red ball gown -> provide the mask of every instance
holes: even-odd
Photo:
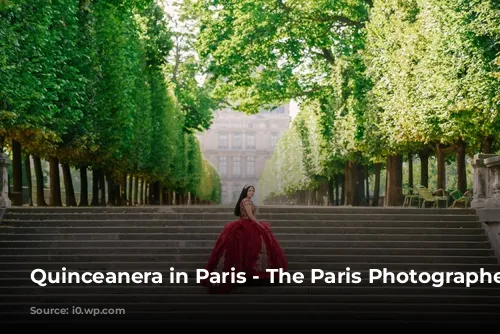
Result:
[[[269,223],[265,221],[260,221],[257,223],[249,218],[245,210],[245,205],[250,204],[254,215],[257,209],[253,202],[249,199],[245,197],[240,204],[241,213],[239,219],[228,223],[223,229],[218,238],[212,251],[205,269],[210,272],[232,272],[231,268],[234,267],[234,273],[241,272],[245,272],[245,277],[247,281],[252,280],[254,276],[258,276],[260,280],[268,280],[271,274],[265,271],[268,269],[279,269],[288,270],[288,263],[284,252],[280,246],[278,241],[272,231]],[[235,285],[229,279],[225,282],[219,284],[210,282],[210,278],[202,281],[202,284],[210,288],[212,292],[221,293],[228,293]]]

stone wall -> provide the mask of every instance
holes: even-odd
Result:
[[[9,191],[8,174],[8,168],[11,163],[10,159],[8,157],[5,153],[0,153],[0,221],[5,213],[6,207],[11,207],[11,202],[8,195]]]
[[[476,154],[473,160],[474,175],[473,190],[473,199],[470,207],[475,208],[480,220],[488,234],[493,247],[500,262],[500,155],[492,154]]]

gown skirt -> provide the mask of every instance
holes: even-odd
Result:
[[[288,270],[288,265],[286,256],[273,232],[269,223],[265,221],[254,222],[250,219],[240,217],[238,220],[232,221],[225,225],[218,238],[206,264],[205,269],[209,272],[233,272],[232,267],[234,267],[234,273],[244,272],[246,281],[253,281],[253,276],[258,276],[260,280],[266,281],[270,279],[271,273],[266,272],[266,269],[282,269],[284,272]],[[228,293],[235,287],[236,283],[231,281],[229,276],[226,276],[226,282],[212,283],[209,278],[201,281],[201,284],[207,287],[213,293]],[[275,284],[277,278],[275,273]]]

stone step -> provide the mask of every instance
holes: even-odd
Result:
[[[51,213],[41,212],[37,214],[33,213],[20,215],[7,212],[2,219],[9,220],[21,219],[24,220],[80,220],[83,218],[101,220],[109,219],[114,220],[120,219],[125,220],[142,220],[146,219],[153,220],[224,220],[228,222],[239,218],[229,213],[140,213],[134,212],[125,214],[98,212],[90,214],[72,213]],[[310,214],[288,213],[267,213],[263,214],[257,213],[258,220],[268,220],[271,222],[274,220],[302,221],[323,220],[358,220],[362,221],[371,220],[402,221],[427,221],[431,220],[450,221],[478,221],[478,217],[474,215],[464,214],[446,214],[438,215],[415,212],[415,213],[392,214],[384,213],[354,213],[350,214],[336,213],[322,213]]]
[[[446,270],[441,269],[429,270],[413,270],[414,278],[423,277],[424,281],[411,282],[408,272],[392,271],[384,271],[384,267],[374,267],[367,269],[356,270],[347,266],[338,270],[330,270],[325,278],[313,279],[309,270],[289,270],[288,275],[284,275],[282,279],[275,275],[275,281],[271,283],[261,280],[248,282],[241,287],[242,291],[254,292],[258,288],[264,289],[268,294],[282,293],[281,287],[308,287],[310,294],[316,291],[325,292],[324,288],[341,287],[363,287],[367,286],[371,288],[380,286],[389,287],[413,286],[432,287],[433,280],[442,281],[441,286],[450,287],[458,287],[463,289],[484,288],[489,287],[499,289],[498,276],[495,271],[488,272],[484,270],[476,269],[451,272],[451,277],[447,276]],[[158,282],[146,279],[137,283],[131,280],[133,270],[128,272],[129,280],[124,275],[119,284],[107,285],[96,283],[87,283],[76,280],[61,285],[61,286],[49,284],[43,288],[86,287],[99,287],[103,288],[116,287],[163,287],[167,289],[173,289],[179,293],[185,288],[197,289],[198,293],[203,289],[197,281],[195,269],[185,270],[187,277],[187,281],[175,280],[170,270],[158,270],[162,276],[162,281]],[[27,270],[0,270],[0,287],[39,288],[31,279],[33,268]],[[387,272],[384,279],[377,279],[370,281],[371,269]],[[460,280],[460,275],[470,275],[471,279],[477,276],[477,281],[469,287],[465,288],[464,280]],[[97,272],[106,274],[107,270],[86,270],[74,269],[73,272],[80,273],[88,272],[92,274]],[[301,282],[292,281],[292,277],[296,277],[297,273],[301,273],[303,278]],[[360,279],[356,284],[353,280],[353,272],[357,272]],[[141,273],[151,271],[151,269],[142,269]],[[398,274],[403,281],[396,281]],[[409,279],[404,282],[405,277]],[[349,271],[350,275],[346,276]]]
[[[303,270],[288,270],[289,275],[285,275],[281,279],[277,274],[273,283],[262,280],[251,280],[241,287],[237,287],[235,293],[239,293],[243,291],[247,293],[276,294],[287,293],[280,288],[295,288],[302,287],[307,288],[307,294],[324,294],[334,287],[350,287],[354,286],[374,288],[379,287],[426,287],[438,290],[444,287],[454,287],[466,290],[481,288],[488,288],[499,289],[498,278],[495,274],[498,270],[482,271],[478,268],[470,268],[463,270],[452,271],[449,277],[446,269],[436,268],[432,270],[414,270],[413,274],[415,278],[422,277],[420,281],[412,282],[410,275],[396,270],[390,271],[378,279],[371,281],[369,269],[359,270],[350,269],[350,276],[346,276],[346,268],[339,270],[328,271],[327,276],[313,279],[309,271]],[[103,288],[116,287],[128,288],[133,287],[162,287],[166,293],[206,293],[205,289],[198,283],[196,274],[194,270],[186,270],[188,277],[186,281],[172,278],[170,270],[158,270],[162,276],[161,282],[151,280],[151,276],[140,281],[132,281],[134,270],[129,270],[127,275],[123,275],[116,271],[116,277],[121,280],[115,285],[89,282],[84,282],[74,279],[64,284],[52,283],[46,279],[47,285],[42,288],[46,291],[49,287],[56,288],[63,288],[71,287],[80,288],[99,287]],[[40,273],[36,273],[34,282],[31,277],[33,269],[40,267],[34,267],[26,270],[0,270],[0,286],[8,289],[13,288],[40,288],[36,282],[37,278],[44,279]],[[79,273],[102,274],[106,275],[106,270],[77,270],[70,270]],[[353,271],[359,272],[360,281],[354,281]],[[292,277],[303,277],[303,281],[294,281]],[[371,267],[384,273],[384,267]],[[470,277],[470,286],[466,287],[466,277]],[[147,268],[136,272],[148,272]],[[295,290],[300,294],[304,290]],[[12,294],[18,290],[11,290]],[[301,272],[301,276],[296,275]]]
[[[85,326],[94,325],[101,327],[105,325],[111,325],[117,330],[120,325],[127,326],[129,331],[133,325],[143,328],[147,326],[181,326],[185,330],[195,330],[203,326],[213,327],[219,325],[242,328],[244,326],[251,328],[256,326],[265,327],[278,325],[282,329],[296,327],[300,325],[307,325],[313,327],[318,325],[339,326],[363,329],[369,326],[372,331],[377,326],[382,330],[389,326],[400,325],[406,327],[411,326],[414,330],[421,326],[427,328],[463,331],[468,330],[477,330],[479,325],[482,329],[498,329],[500,325],[497,312],[486,312],[474,313],[449,311],[444,307],[438,311],[433,310],[426,312],[392,310],[386,311],[374,311],[368,306],[368,310],[336,311],[311,311],[307,310],[295,311],[263,311],[233,312],[203,311],[191,313],[179,312],[125,312],[126,316],[121,314],[111,315],[80,315],[31,315],[27,306],[24,311],[13,313],[0,313],[0,322],[5,326],[10,325],[18,330],[26,325],[36,325],[45,326],[50,325],[70,327],[77,325],[81,328]]]
[[[500,265],[495,265],[487,264],[483,265],[465,264],[437,264],[437,266],[426,264],[409,264],[410,267],[402,267],[397,264],[379,263],[358,263],[354,266],[349,263],[337,263],[337,268],[325,268],[325,266],[309,268],[297,268],[297,262],[287,271],[291,276],[295,273],[302,273],[306,279],[309,277],[312,269],[321,269],[329,273],[339,273],[348,271],[366,273],[370,270],[384,270],[396,274],[411,271],[417,273],[444,273],[449,272],[456,273],[460,272],[465,273],[475,273],[480,276],[487,272],[493,275],[500,269]],[[61,268],[65,267],[67,272],[75,272],[79,273],[88,272],[92,273],[99,272],[129,273],[138,272],[142,274],[149,272],[158,272],[168,278],[171,273],[172,266],[167,263],[163,266],[159,267],[142,263],[143,267],[138,267],[128,268],[121,267],[119,268],[105,266],[107,263],[95,263],[97,268],[90,268],[84,264],[77,268],[69,267],[64,264],[51,262],[53,263],[42,264],[43,268],[39,265],[32,266],[27,269],[15,269],[3,267],[0,270],[0,279],[16,277],[20,279],[29,278],[33,270],[36,268],[55,273],[61,272]],[[205,262],[202,266],[191,263],[189,263],[183,268],[176,263],[175,272],[182,272],[187,274],[191,278],[196,277],[196,270],[204,268]]]
[[[328,295],[416,295],[420,296],[425,295],[452,297],[457,296],[463,297],[468,296],[486,296],[497,299],[500,295],[500,289],[496,283],[487,283],[466,287],[451,283],[438,287],[432,287],[431,283],[407,284],[385,284],[378,282],[371,283],[368,279],[357,284],[341,282],[343,283],[328,284],[323,281],[312,284],[310,280],[306,280],[302,283],[286,283],[282,285],[264,286],[248,286],[238,287],[227,296],[242,295],[251,295],[266,296],[278,301],[282,295],[288,295],[299,300],[313,300],[315,295],[319,296],[318,300]],[[73,295],[77,296],[91,294],[145,295],[155,294],[176,295],[179,299],[194,295],[208,294],[207,290],[193,279],[188,284],[128,285],[72,285],[50,286],[40,287],[31,283],[27,285],[0,286],[0,296],[24,295],[27,297],[37,295]],[[233,297],[226,299],[219,297],[225,300],[232,300]]]
[[[477,283],[467,289],[461,281],[445,282],[443,287],[433,287],[432,282],[394,283],[368,280],[368,270],[386,268],[397,275],[401,271],[413,270],[431,275],[446,272],[472,272],[485,276],[481,269],[494,275],[500,268],[482,225],[472,209],[367,208],[353,207],[259,207],[258,218],[269,221],[289,260],[290,274],[301,272],[305,277],[303,284],[292,282],[268,286],[241,286],[228,295],[212,295],[195,281],[195,270],[204,268],[216,239],[224,225],[238,218],[232,214],[233,207],[181,207],[159,206],[155,207],[39,208],[25,207],[8,209],[0,227],[0,320],[25,322],[46,319],[29,315],[29,308],[33,306],[60,307],[68,306],[125,308],[127,320],[162,321],[225,321],[229,319],[260,321],[320,320],[353,322],[374,320],[429,320],[443,322],[465,321],[498,322],[500,286],[497,282]],[[40,287],[31,280],[32,271],[37,268],[60,273],[62,267],[79,272],[160,272],[164,280],[159,286],[150,281],[142,284],[127,283],[114,285],[74,283]],[[310,281],[312,268],[332,272],[338,276],[346,271],[361,273],[362,279],[360,283],[346,282],[343,276],[340,282]],[[171,267],[189,274],[188,282],[178,284],[169,282]],[[82,321],[81,314],[50,319]],[[97,320],[96,316],[88,316],[84,321]],[[123,314],[114,319],[124,321]],[[262,285],[263,281],[252,283]]]
[[[74,305],[92,307],[99,306],[109,308],[124,308],[127,312],[136,311],[146,312],[159,311],[169,311],[193,313],[207,310],[223,312],[237,311],[241,312],[252,311],[274,310],[278,309],[282,311],[296,311],[309,309],[327,311],[368,310],[397,310],[402,307],[407,311],[424,311],[446,309],[446,311],[479,313],[484,312],[500,312],[500,305],[483,297],[482,299],[468,298],[445,300],[445,298],[427,299],[425,295],[420,298],[411,298],[411,296],[395,296],[391,298],[382,295],[377,297],[357,296],[337,296],[337,300],[322,301],[312,300],[300,302],[283,300],[277,301],[266,300],[248,301],[244,298],[237,300],[227,301],[210,299],[186,302],[170,300],[169,296],[165,295],[149,296],[149,300],[135,300],[130,295],[131,301],[113,296],[104,295],[100,298],[97,296],[85,298],[78,296],[71,298],[71,296],[62,296],[58,298],[46,298],[37,296],[36,300],[32,297],[28,299],[22,299],[17,302],[8,300],[0,302],[0,312],[7,313],[23,312],[28,308],[50,303],[57,307]]]
[[[94,254],[72,255],[47,255],[43,254],[11,255],[0,254],[0,264],[14,268],[29,262],[34,263],[39,263],[40,267],[46,263],[67,263],[68,266],[80,263],[106,263],[106,262],[115,264],[122,263],[169,263],[174,266],[182,265],[186,263],[196,262],[201,263],[208,260],[210,253],[191,254]],[[295,263],[303,263],[323,265],[324,264],[342,262],[355,264],[362,263],[411,263],[456,264],[493,264],[497,263],[496,258],[492,256],[448,255],[450,256],[426,255],[377,255],[373,254],[367,255],[337,254],[333,252],[325,254],[287,254],[287,259],[292,266]]]
[[[323,312],[318,313],[300,312],[285,312],[281,315],[274,313],[264,315],[265,319],[258,318],[262,315],[256,312],[241,313],[237,316],[230,314],[224,318],[217,314],[207,314],[199,312],[194,316],[187,316],[168,313],[157,313],[147,312],[133,314],[129,312],[126,317],[120,314],[114,315],[72,315],[56,316],[46,315],[32,316],[26,308],[26,311],[15,313],[0,313],[0,322],[7,328],[30,328],[34,325],[43,326],[57,326],[87,328],[94,326],[102,327],[112,325],[115,329],[122,328],[143,328],[147,326],[181,326],[185,330],[194,331],[202,326],[220,326],[248,327],[257,326],[262,327],[279,326],[281,330],[297,328],[302,325],[314,327],[319,325],[348,327],[352,329],[358,328],[362,330],[369,326],[371,330],[376,330],[377,326],[381,330],[394,326],[410,326],[415,330],[419,328],[433,328],[433,330],[441,330],[472,331],[478,328],[495,330],[500,328],[500,321],[495,318],[496,313],[476,313],[469,315],[465,312],[412,312],[400,312],[392,313],[381,311],[373,312],[369,311]]]
[[[103,303],[55,304],[32,303],[18,306],[15,310],[11,308],[1,313],[0,318],[13,320],[17,316],[21,319],[35,321],[42,320],[29,314],[31,307],[60,308],[69,308],[70,312],[73,306],[82,308],[112,309],[116,312],[124,312],[124,314],[117,314],[115,320],[119,321],[126,317],[128,321],[140,319],[145,320],[155,319],[173,323],[177,321],[224,321],[228,319],[232,321],[262,321],[280,321],[293,318],[292,322],[303,321],[324,321],[365,319],[406,320],[442,320],[453,321],[459,318],[478,321],[486,320],[498,322],[498,310],[494,307],[489,311],[486,305],[465,305],[449,303],[433,304],[422,303],[418,304],[404,303],[399,304],[373,303],[329,303],[323,304],[313,303],[309,304],[259,303],[216,303],[212,307],[211,303],[190,304],[148,303]],[[77,315],[65,315],[64,320],[74,319],[81,322],[83,315]],[[101,316],[90,315],[86,318],[92,321],[109,317],[105,315]],[[61,320],[62,316],[52,315],[52,320]]]
[[[463,234],[451,233],[443,234],[435,233],[419,234],[397,233],[384,234],[378,233],[353,234],[341,233],[304,234],[294,233],[284,233],[276,232],[275,235],[279,241],[301,240],[305,239],[309,240],[320,241],[320,240],[333,242],[342,241],[358,241],[362,240],[367,241],[452,241],[460,242],[481,241],[488,241],[487,237],[484,233],[480,234]],[[215,241],[220,233],[150,233],[146,232],[140,233],[70,233],[63,234],[55,233],[37,233],[9,234],[4,232],[0,234],[0,241],[15,241],[22,238],[23,241],[48,240],[54,241],[59,240],[136,240],[198,240]]]
[[[209,226],[221,228],[227,224],[229,220],[176,220],[167,219],[163,220],[141,219],[105,219],[101,220],[95,219],[86,219],[65,220],[35,220],[13,219],[3,219],[1,226],[6,228],[15,227],[15,228],[22,227],[28,228],[39,227],[45,227],[49,228],[60,227],[109,227],[177,227],[181,226],[186,227],[204,227]],[[375,227],[430,228],[434,227],[441,228],[453,228],[474,229],[482,227],[480,222],[473,220],[454,221],[450,220],[442,221],[433,216],[433,219],[424,221],[386,220],[367,219],[361,220],[275,220],[270,221],[272,227],[347,227]]]
[[[417,255],[424,256],[494,256],[494,250],[485,248],[411,248],[385,248],[383,244],[378,247],[364,248],[348,247],[344,248],[338,247],[294,247],[291,245],[283,248],[287,256],[296,255],[318,255],[325,254],[348,255],[406,255],[413,256]],[[212,247],[156,247],[144,245],[144,247],[135,247],[135,245],[130,245],[130,247],[113,247],[113,245],[108,245],[108,247],[82,247],[84,246],[69,248],[51,247],[44,248],[40,247],[28,248],[1,248],[1,256],[10,255],[22,256],[37,255],[48,255],[52,256],[57,255],[76,256],[96,254],[97,255],[108,254],[128,254],[132,255],[139,254],[152,255],[165,254],[205,254],[206,257],[212,251]]]
[[[81,227],[77,226],[67,227],[9,227],[0,229],[0,235],[11,234],[81,234],[109,233],[120,234],[159,234],[196,233],[210,233],[215,234],[221,231],[222,226],[179,226],[149,227],[120,226],[114,227],[101,226],[97,227]],[[307,226],[295,227],[288,227],[276,226],[272,228],[274,233],[279,234],[383,234],[450,234],[485,235],[484,229],[480,227],[476,228],[445,228],[431,227],[427,228],[405,227],[343,227],[311,227]]]
[[[404,257],[388,257],[384,256],[365,259],[362,257],[353,257],[350,261],[342,262],[340,257],[331,256],[331,262],[289,262],[289,269],[303,271],[307,272],[312,269],[321,269],[326,271],[335,270],[345,270],[348,266],[353,271],[374,269],[379,268],[386,268],[393,271],[419,270],[428,271],[464,271],[479,270],[482,268],[487,271],[492,272],[499,271],[499,265],[492,258],[485,258],[487,263],[483,263],[470,259],[456,259],[456,262],[451,262],[453,258],[440,258],[441,262],[431,261],[423,262],[424,258],[416,258],[414,262]],[[54,261],[46,262],[34,261],[32,262],[2,262],[2,270],[8,271],[27,270],[32,270],[36,268],[42,268],[47,271],[59,271],[65,266],[68,271],[81,270],[92,270],[135,271],[143,272],[160,271],[166,271],[173,267],[177,271],[181,271],[201,269],[205,267],[207,261],[178,262],[166,261],[168,262],[152,261],[148,261],[132,262],[128,261],[120,262],[114,261],[110,262],[104,261],[79,262],[75,261],[67,262],[60,262]],[[366,262],[370,260],[374,262]]]
[[[312,240],[304,238],[297,240],[279,240],[280,244],[283,248],[295,247],[302,248],[330,248],[334,249],[341,248],[375,248],[379,249],[404,248],[412,248],[425,249],[432,248],[449,249],[453,248],[464,249],[491,249],[491,245],[485,237],[478,241],[444,241],[437,238],[433,241],[421,240],[416,241],[409,238],[403,241],[379,239],[380,240],[336,240],[333,242],[330,240]],[[211,240],[185,240],[181,239],[171,240],[65,240],[52,240],[48,238],[45,240],[23,240],[19,237],[12,240],[0,240],[0,249],[8,248],[25,248],[77,248],[81,249],[90,247],[95,248],[107,249],[120,247],[129,248],[137,248],[160,247],[170,248],[173,247],[182,249],[200,247],[205,247],[212,248],[215,243],[215,238]]]
[[[48,213],[84,213],[88,214],[99,213],[170,213],[225,213],[232,214],[234,210],[234,205],[200,206],[194,206],[189,206],[110,206],[88,207],[9,207],[7,213],[11,214]],[[340,206],[308,206],[292,205],[274,206],[267,205],[263,206],[258,206],[258,212],[263,213],[291,213],[304,214],[327,213],[337,213],[348,214],[359,213],[376,214],[380,213],[395,214],[416,214],[449,215],[453,214],[470,215],[476,215],[475,209],[453,208],[455,209],[435,208],[395,207],[383,207],[361,206],[352,207]]]
[[[260,295],[254,294],[233,294],[223,297],[211,294],[169,294],[165,293],[153,294],[109,294],[105,293],[89,294],[42,294],[30,295],[18,294],[0,295],[0,311],[4,306],[13,311],[16,305],[35,305],[39,303],[97,303],[101,302],[122,304],[135,303],[164,303],[175,309],[181,309],[185,306],[192,305],[192,310],[196,310],[196,305],[203,303],[211,303],[215,305],[230,303],[260,303],[262,307],[269,303],[281,303],[285,305],[310,303],[335,304],[343,303],[345,304],[356,303],[360,304],[369,303],[418,304],[431,305],[435,303],[454,304],[465,304],[472,307],[475,303],[483,311],[487,310],[486,305],[490,306],[490,310],[499,311],[498,295],[487,296],[483,295],[454,295],[444,294],[440,295],[430,294],[388,294],[380,289],[377,293],[367,292],[363,294],[331,294],[326,295],[318,294],[298,294],[288,295],[284,294],[274,295],[264,294]]]
[[[406,207],[386,207],[356,206],[352,207],[346,206],[311,206],[289,205],[278,206],[262,205],[258,207],[258,213],[293,213],[304,214],[327,213],[339,213],[348,214],[363,213],[370,214],[374,213],[399,214],[421,214],[444,215],[456,214],[467,215],[475,215],[477,210],[470,208],[455,208],[451,209],[447,208],[428,208]],[[234,209],[234,206],[230,206],[226,208],[219,206],[203,207],[179,206],[172,209],[171,211],[180,213],[191,212],[226,212],[233,213]]]

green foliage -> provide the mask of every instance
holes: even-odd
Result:
[[[207,160],[203,159],[201,163],[202,167],[200,171],[201,179],[197,186],[196,192],[194,191],[200,199],[210,201],[217,204],[220,204],[221,198],[221,183],[220,178],[216,170]]]
[[[194,49],[196,41],[198,28],[196,18],[189,1],[183,1],[178,7],[180,18],[179,22],[176,22],[176,28],[173,32],[174,47],[169,58],[169,63],[165,66],[167,75],[174,87],[178,102],[184,117],[184,130],[188,133],[192,133],[209,129],[213,120],[213,111],[218,107],[220,100],[213,95],[214,85],[203,78],[207,74],[203,62],[200,61]]]
[[[338,58],[349,55],[359,47],[361,29],[367,17],[367,1],[357,0],[325,1],[308,1],[302,0],[289,2],[265,0],[243,0],[237,1],[225,0],[214,2],[207,0],[194,1],[193,10],[198,18],[200,32],[197,45],[200,56],[206,60],[210,78],[215,86],[215,96],[224,100],[234,108],[249,113],[257,113],[261,108],[270,109],[293,97],[316,93],[329,86],[330,65]]]
[[[75,166],[84,165],[120,174],[133,173],[174,190],[189,191],[200,198],[215,202],[220,199],[220,181],[214,168],[204,160],[194,133],[210,128],[213,118],[212,111],[222,103],[246,113],[256,113],[294,99],[299,101],[302,110],[280,140],[260,179],[264,194],[287,194],[316,187],[342,171],[346,162],[353,161],[366,165],[383,161],[388,155],[412,153],[439,143],[453,147],[460,139],[467,143],[468,153],[479,151],[487,138],[500,148],[500,10],[497,2],[476,0],[342,0],[338,1],[204,0],[186,0],[182,12],[188,31],[171,31],[163,10],[152,0],[98,1],[57,0],[40,2],[16,1],[2,2],[0,9],[0,140],[19,140],[26,151],[46,158],[54,156]]]
[[[0,13],[1,45],[0,67],[0,120],[2,124],[0,135],[7,136],[26,142],[30,139],[31,145],[36,147],[40,140],[46,143],[46,149],[52,149],[61,139],[62,134],[68,131],[70,127],[81,119],[83,98],[80,92],[83,87],[83,77],[78,73],[77,62],[81,54],[76,45],[78,30],[76,16],[78,1],[63,0],[50,2],[44,1],[37,4],[26,2],[12,3],[8,6],[3,7]]]
[[[100,169],[117,177],[129,173],[145,177],[148,182],[160,182],[171,190],[183,192],[191,191],[193,195],[215,202],[220,199],[220,183],[214,170],[206,166],[194,135],[186,133],[186,114],[186,109],[195,109],[199,115],[214,106],[207,88],[191,89],[199,95],[194,99],[189,100],[169,77],[168,58],[174,47],[173,34],[168,27],[164,10],[153,0],[105,1],[55,0],[32,3],[24,1],[2,3],[0,10],[0,80],[0,137],[7,143],[17,139],[27,153],[39,155],[43,158],[55,157],[74,166],[86,166]],[[190,130],[195,131],[208,127],[210,117],[205,117],[198,126],[194,120],[189,121]],[[191,84],[197,72],[193,70],[184,73],[183,78]],[[208,176],[200,174],[206,169]]]
[[[368,27],[366,56],[369,74],[374,86],[370,93],[371,115],[372,131],[380,138],[386,152],[398,152],[407,147],[417,148],[422,145],[439,142],[453,145],[459,137],[477,150],[480,142],[486,136],[492,135],[498,127],[499,104],[494,102],[499,86],[499,80],[494,78],[494,55],[491,51],[491,47],[498,49],[498,45],[484,43],[484,37],[478,34],[475,10],[477,5],[465,1],[425,0],[406,2],[393,0],[375,4]]]
[[[279,1],[261,0],[223,1],[196,0],[193,12],[197,13],[200,32],[197,47],[211,75],[210,80],[215,86],[215,96],[222,98],[236,109],[250,114],[293,98],[300,101],[301,110],[288,132],[281,138],[261,177],[261,186],[266,194],[281,195],[313,187],[340,172],[347,161],[354,161],[366,165],[384,161],[387,156],[415,152],[438,143],[453,146],[460,140],[466,141],[468,153],[477,152],[486,137],[499,142],[499,72],[500,59],[499,34],[500,18],[498,5],[492,1],[441,0],[309,1]]]

